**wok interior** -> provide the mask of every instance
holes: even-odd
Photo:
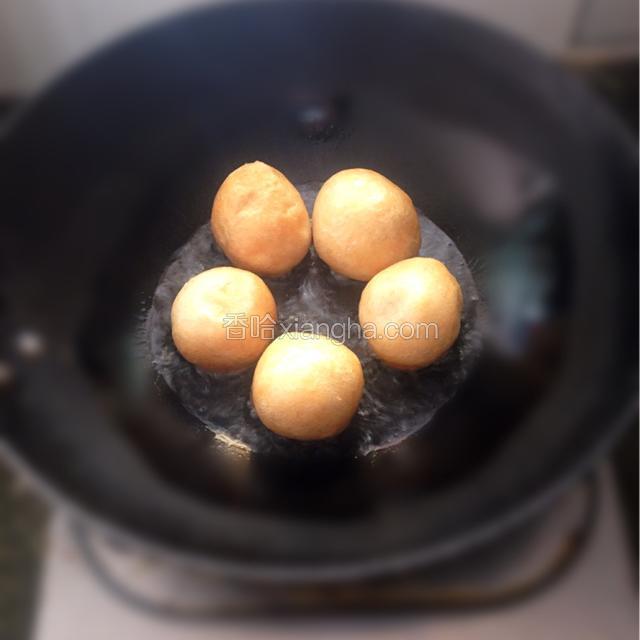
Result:
[[[65,346],[65,354],[89,380],[91,396],[108,425],[82,415],[81,402],[65,404],[66,417],[38,429],[26,410],[9,434],[12,444],[81,504],[137,532],[187,550],[215,554],[287,559],[374,557],[410,545],[447,540],[483,519],[491,520],[559,474],[579,449],[590,447],[607,411],[599,392],[606,386],[610,404],[626,394],[620,335],[602,335],[586,349],[584,338],[616,308],[620,270],[611,247],[617,222],[601,214],[611,206],[628,206],[628,191],[612,189],[611,177],[594,169],[595,140],[584,141],[580,120],[596,117],[579,105],[580,91],[527,76],[527,64],[543,75],[543,66],[516,47],[506,55],[487,33],[439,14],[376,3],[363,14],[356,3],[343,3],[339,22],[330,3],[294,7],[286,4],[210,10],[168,23],[124,43],[72,75],[26,117],[7,144],[5,210],[16,211],[7,262],[22,265],[13,296],[22,320],[37,317],[48,341]],[[211,439],[153,372],[138,330],[161,274],[175,252],[208,217],[216,188],[234,167],[257,158],[279,168],[294,184],[321,181],[345,167],[372,167],[398,184],[457,245],[472,269],[487,316],[484,349],[475,371],[423,431],[373,460],[307,455],[303,459],[240,454]],[[262,534],[273,520],[286,529],[281,548]],[[52,442],[73,464],[51,460]],[[367,526],[364,540],[345,527],[352,525]],[[233,539],[246,515],[254,523]],[[395,33],[392,47],[378,46]]]
[[[560,194],[550,175],[504,143],[479,131],[423,114],[375,95],[341,97],[343,112],[324,141],[305,136],[292,105],[284,102],[282,114],[291,113],[290,131],[282,131],[277,143],[260,142],[273,125],[264,122],[259,130],[244,132],[252,151],[236,150],[232,141],[221,150],[212,145],[167,179],[145,181],[142,201],[150,204],[135,209],[135,216],[148,221],[126,238],[129,248],[117,250],[118,260],[107,260],[101,277],[109,283],[108,296],[100,285],[90,318],[83,328],[83,356],[90,371],[104,375],[122,413],[121,425],[131,442],[166,480],[207,500],[291,515],[354,517],[376,507],[379,500],[396,501],[463,481],[479,466],[487,464],[496,448],[517,431],[518,423],[552,381],[562,353],[569,257]],[[222,176],[239,162],[258,158],[272,163],[297,182],[304,179],[324,180],[340,167],[363,166],[380,170],[406,189],[418,205],[459,244],[479,284],[488,315],[485,358],[455,398],[436,415],[427,430],[372,463],[355,457],[345,444],[346,459],[327,458],[324,446],[306,448],[301,460],[278,456],[232,452],[183,409],[179,400],[154,370],[138,324],[145,313],[161,272],[158,246],[177,249],[183,238],[208,220],[212,198]],[[285,156],[286,140],[294,147]],[[162,154],[177,156],[169,147]],[[151,132],[147,143],[161,132]]]

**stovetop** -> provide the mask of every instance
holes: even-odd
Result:
[[[79,533],[61,513],[52,522],[34,640],[147,640],[198,640],[202,638],[281,638],[289,636],[319,638],[337,634],[341,637],[430,637],[440,640],[466,638],[499,640],[503,638],[577,640],[593,639],[624,640],[637,636],[636,599],[625,538],[610,468],[605,465],[594,478],[587,479],[558,501],[550,510],[526,528],[456,561],[413,575],[400,576],[391,580],[310,588],[230,584],[215,576],[179,566],[164,558],[117,546],[95,533]]]

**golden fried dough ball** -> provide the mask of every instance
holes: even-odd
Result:
[[[175,345],[185,359],[207,371],[216,372],[238,371],[256,362],[272,338],[277,313],[275,300],[266,284],[256,274],[236,268],[224,266],[207,270],[191,278],[182,288],[174,300],[171,313],[172,334]]]
[[[363,393],[364,377],[359,359],[349,348],[324,336],[291,332],[282,335],[266,348],[256,367],[252,385],[252,399],[258,415],[265,426],[272,431],[284,437],[300,440],[318,440],[336,435],[346,427],[355,413]]]
[[[341,171],[335,174],[325,182],[319,192],[314,205],[312,220],[314,245],[319,256],[334,272],[356,280],[366,281],[383,269],[401,260],[417,255],[420,245],[420,230],[417,213],[409,196],[392,182],[377,172],[367,169],[355,168]]]
[[[281,172],[261,161],[243,165],[229,174],[217,192],[213,204],[211,218],[212,231],[218,245],[233,264],[265,276],[279,276],[288,272],[306,256],[311,243],[311,232],[309,216],[302,198],[297,190]]]
[[[430,258],[416,257],[396,263],[374,276],[363,290],[359,305],[359,320],[366,338],[375,355],[390,366],[402,369],[416,369],[430,365],[447,351],[458,338],[463,299],[459,283],[442,262]]]

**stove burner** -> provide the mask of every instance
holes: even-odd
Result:
[[[180,618],[207,618],[273,614],[303,614],[327,612],[418,610],[427,608],[460,609],[497,606],[510,603],[534,594],[561,576],[579,556],[592,531],[599,504],[598,483],[593,474],[563,497],[537,519],[481,548],[464,554],[442,564],[412,574],[360,582],[318,586],[310,585],[272,585],[226,582],[211,572],[169,561],[157,555],[141,556],[124,548],[111,546],[105,539],[78,526],[74,529],[75,539],[87,562],[102,584],[128,604],[159,615]]]

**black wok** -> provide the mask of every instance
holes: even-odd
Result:
[[[591,465],[635,414],[637,379],[637,163],[635,150],[618,122],[572,78],[519,43],[461,18],[413,5],[356,2],[244,3],[203,9],[162,22],[116,43],[65,75],[18,115],[0,145],[1,353],[15,375],[1,394],[0,435],[6,450],[84,518],[103,524],[119,536],[157,546],[232,576],[268,579],[333,580],[379,574],[441,559],[487,539],[535,512]],[[235,456],[189,415],[153,371],[140,329],[159,277],[174,253],[207,218],[215,189],[231,168],[257,158],[276,165],[295,183],[323,180],[341,167],[366,166],[390,176],[455,241],[475,275],[487,318],[482,358],[452,399],[421,432],[378,456],[283,459],[268,455]]]

